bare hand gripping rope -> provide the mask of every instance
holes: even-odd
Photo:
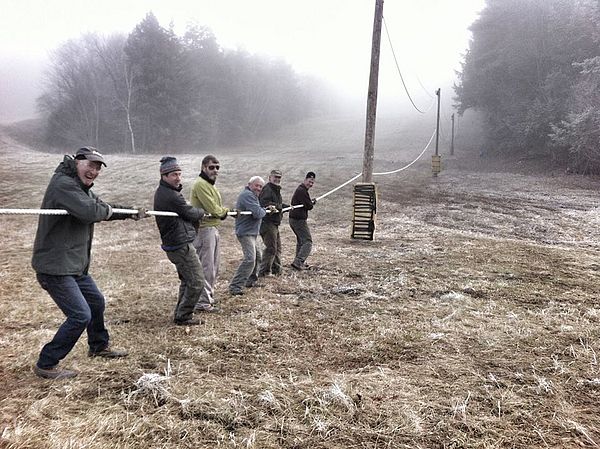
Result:
[[[19,214],[42,215],[69,215],[68,211],[61,209],[0,209],[0,215],[5,214]],[[435,129],[432,135],[425,147],[415,160],[403,167],[392,171],[372,173],[374,175],[384,175],[395,174],[408,168],[419,160],[429,147],[435,135]],[[363,174],[361,172],[342,184],[338,186],[326,193],[314,199],[315,203],[330,195],[358,178]],[[167,216],[176,217],[179,215],[174,212],[148,210],[146,214],[152,216]],[[141,211],[134,209],[120,209],[116,208],[112,210],[114,214],[119,214],[136,215]],[[304,207],[304,205],[293,205],[278,211],[266,210],[267,214],[276,213],[284,213],[291,210]],[[251,215],[252,211],[235,211],[227,213],[228,216]],[[206,218],[210,218],[213,216],[207,213]]]

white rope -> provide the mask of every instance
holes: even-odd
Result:
[[[347,181],[339,186],[320,196],[315,199],[318,201],[322,199],[340,189],[356,179],[362,175],[362,172]]]
[[[425,147],[417,157],[417,158],[405,166],[396,170],[385,172],[381,172],[373,173],[373,175],[387,175],[397,173],[404,170],[408,168],[419,160],[429,147],[435,136],[436,130],[434,130],[432,135]],[[362,175],[362,172],[347,181],[326,193],[316,198],[316,201],[319,201],[347,185],[348,184],[357,179]],[[282,210],[282,213],[293,209],[305,207],[301,204],[299,205],[293,205]]]
[[[69,211],[62,209],[15,209],[5,208],[0,210],[0,215],[5,214],[39,215],[69,215]],[[145,213],[151,216],[163,216],[178,217],[178,213],[167,211],[158,211],[150,210]],[[139,213],[139,210],[133,209],[123,209],[115,208],[113,210],[113,214],[123,214],[134,215]],[[237,212],[228,212],[227,216],[247,215],[251,215],[252,211],[241,211]],[[210,218],[213,216],[206,213],[205,218]]]
[[[397,173],[404,170],[408,168],[419,160],[429,147],[431,143],[432,142],[436,132],[436,130],[434,130],[432,135],[429,141],[417,158],[405,166],[396,170],[385,172],[372,173],[374,174],[372,175],[387,175]]]
[[[6,209],[0,209],[0,215],[5,214],[21,214],[44,215],[69,215],[68,211],[63,209]],[[372,173],[377,176],[395,174],[408,168],[418,161],[430,146],[436,133],[435,129],[428,143],[415,160],[403,167],[392,171]],[[315,201],[319,201],[347,185],[361,176],[361,172],[340,185],[315,199]],[[179,215],[175,212],[150,210],[145,212],[151,216],[167,216],[176,217]],[[123,209],[115,208],[112,213],[119,214],[125,214],[134,215],[140,212],[135,209]],[[227,216],[252,215],[252,211],[227,212]],[[299,205],[292,205],[281,210],[280,213],[291,211],[289,210],[305,207],[301,204]],[[207,214],[205,218],[212,218],[212,215]],[[273,213],[267,210],[267,214]]]

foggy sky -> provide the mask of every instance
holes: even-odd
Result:
[[[173,23],[176,34],[181,35],[189,22],[196,22],[212,29],[223,48],[243,48],[249,52],[281,57],[291,64],[298,72],[320,76],[352,98],[366,98],[371,50],[371,40],[375,0],[169,0],[108,0],[91,2],[87,0],[2,0],[2,10],[0,14],[0,123],[30,118],[35,114],[35,99],[42,89],[42,72],[51,51],[67,40],[88,32],[96,32],[107,35],[116,32],[129,33],[151,10],[164,28]],[[384,4],[384,17],[401,72],[418,107],[427,109],[437,86],[451,86],[471,36],[467,29],[484,5],[485,0],[387,0]],[[379,94],[380,104],[396,104],[408,107],[409,103],[400,80],[385,28],[382,32]]]

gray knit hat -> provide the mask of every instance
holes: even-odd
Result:
[[[178,162],[176,158],[171,156],[166,156],[162,158],[161,157],[160,174],[164,175],[174,171],[180,171],[181,169]]]

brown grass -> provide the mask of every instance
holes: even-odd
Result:
[[[311,214],[314,271],[299,273],[288,270],[241,297],[229,297],[226,286],[241,257],[230,220],[222,224],[223,262],[217,290],[223,313],[204,317],[205,325],[193,328],[176,327],[170,323],[178,284],[175,271],[160,249],[154,220],[98,224],[92,273],[107,298],[107,320],[114,344],[129,349],[130,358],[113,361],[89,359],[84,338],[63,363],[82,372],[75,380],[51,382],[37,378],[30,372],[39,350],[63,320],[61,314],[37,284],[29,263],[37,219],[32,216],[0,216],[2,237],[0,287],[0,446],[13,449],[44,448],[463,448],[597,447],[600,442],[598,341],[600,320],[597,179],[471,170],[481,164],[444,156],[445,171],[433,180],[427,159],[401,174],[377,180],[380,198],[375,242],[350,241],[351,196],[349,187],[320,202]],[[256,148],[223,149],[218,152],[223,170],[219,185],[226,203],[232,205],[248,177],[280,167],[285,173],[284,194],[288,198],[306,170],[317,170],[316,197],[360,171],[360,133],[348,133],[321,146],[305,136],[285,145],[284,139]],[[5,138],[1,146],[0,207],[37,207],[59,156],[32,152]],[[107,201],[149,206],[158,177],[158,156],[111,156],[95,190]],[[384,140],[375,169],[398,168],[421,150],[407,147],[400,155]],[[187,194],[203,155],[185,155],[181,157]],[[290,264],[294,245],[292,233],[283,222],[284,262]]]

